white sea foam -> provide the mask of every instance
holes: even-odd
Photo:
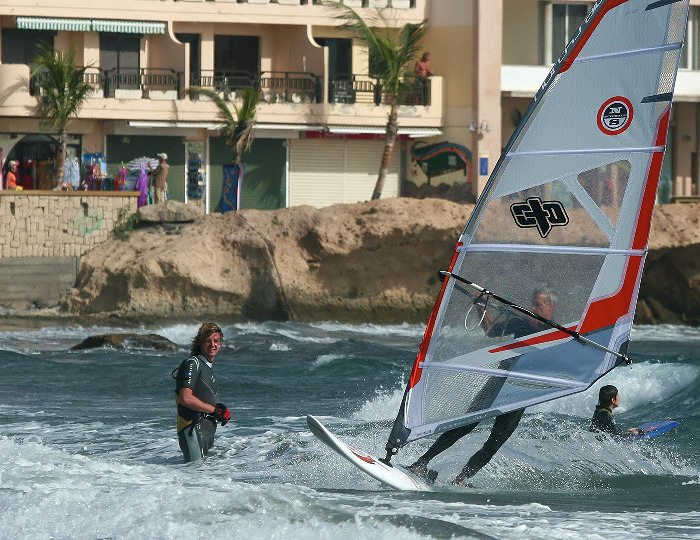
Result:
[[[377,390],[375,396],[364,403],[358,411],[353,414],[353,418],[357,420],[370,421],[379,421],[394,420],[399,409],[403,397],[405,382],[398,381],[396,388],[390,389],[381,389]]]
[[[328,364],[337,360],[346,359],[351,359],[352,357],[351,355],[347,355],[335,354],[331,353],[329,354],[325,354],[318,356],[312,365],[313,368],[317,368]]]
[[[600,379],[587,391],[532,407],[529,412],[555,412],[572,416],[583,417],[590,417],[597,401],[599,390],[603,385],[612,384],[618,388],[621,398],[621,405],[617,411],[618,414],[665,400],[687,387],[693,384],[700,375],[700,368],[686,364],[656,363],[645,362],[626,367],[619,367],[610,372]]]

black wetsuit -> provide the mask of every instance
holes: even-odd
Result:
[[[595,432],[604,432],[616,435],[621,435],[622,431],[617,426],[613,418],[613,414],[611,409],[605,406],[598,404],[591,420],[591,424],[589,430]]]
[[[182,362],[177,370],[175,396],[177,407],[177,428],[179,445],[183,453],[185,463],[203,458],[213,445],[216,428],[216,421],[213,416],[190,409],[179,403],[181,388],[190,388],[195,396],[201,400],[215,406],[217,402],[217,389],[211,363],[202,355],[193,356]]]
[[[473,476],[490,461],[493,456],[508,439],[516,429],[524,413],[524,407],[498,416],[495,419],[490,435],[482,447],[471,457],[458,476],[462,478],[469,478]],[[418,461],[426,465],[433,458],[452,446],[461,438],[468,434],[477,426],[479,422],[466,425],[444,432]],[[525,318],[514,316],[505,321],[493,324],[487,331],[487,335],[492,336],[512,335],[516,337],[521,337],[538,331]],[[474,408],[478,409],[489,407],[491,403],[505,382],[505,377],[492,377],[489,381],[474,399]],[[506,359],[499,363],[498,369],[510,369],[513,365],[513,359]]]

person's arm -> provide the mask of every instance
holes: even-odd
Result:
[[[184,406],[190,409],[207,414],[213,414],[216,407],[201,400],[195,396],[192,389],[184,386],[180,391],[179,403]]]

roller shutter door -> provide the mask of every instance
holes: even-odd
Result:
[[[334,140],[300,139],[290,141],[290,168],[289,201],[290,206],[309,204],[319,208],[338,203],[350,203],[370,200],[375,185],[384,145],[382,140]],[[398,196],[400,162],[400,145],[397,141],[383,189],[382,198]]]

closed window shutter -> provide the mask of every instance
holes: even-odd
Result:
[[[319,208],[338,203],[351,203],[370,200],[374,188],[384,145],[381,140],[329,140],[302,139],[291,141],[289,204],[293,206],[306,204]],[[400,161],[400,146],[396,144],[382,194],[382,198],[398,196]]]

